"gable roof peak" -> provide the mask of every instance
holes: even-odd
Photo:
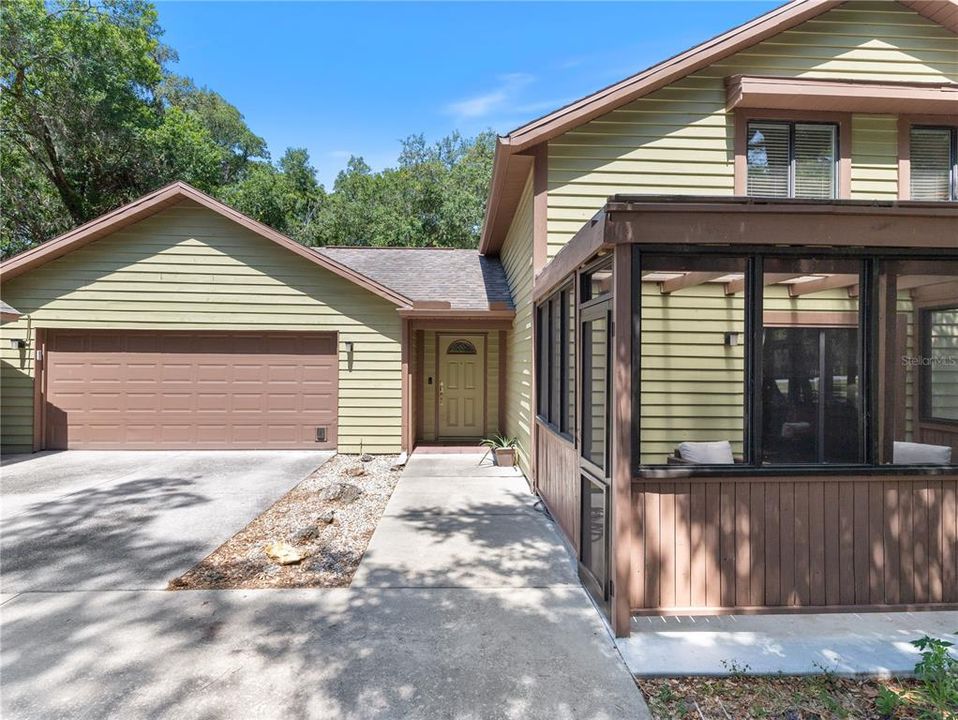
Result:
[[[648,68],[527,123],[498,138],[495,151],[493,175],[479,250],[484,254],[496,254],[504,238],[504,228],[509,225],[501,219],[499,204],[505,178],[510,176],[508,165],[523,156],[528,157],[534,148],[566,132],[734,54],[749,48],[843,4],[847,0],[792,0],[742,24]],[[958,34],[958,0],[899,0],[900,4]],[[504,209],[507,214],[515,210],[515,198],[509,198]]]
[[[245,215],[183,181],[177,180],[52,239],[0,262],[0,281],[5,281],[52,261],[123,228],[141,221],[185,200],[189,200],[304,258],[352,282],[400,307],[407,307],[413,305],[409,299],[389,288],[328,257],[323,256],[270,227]]]

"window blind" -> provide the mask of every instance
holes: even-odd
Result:
[[[789,197],[789,127],[787,123],[754,122],[748,124],[747,171],[747,191],[749,196],[772,197]]]
[[[910,193],[911,199],[937,201],[950,199],[951,150],[951,131],[947,128],[912,128],[910,135],[910,156],[911,172]]]
[[[824,124],[795,124],[794,140],[795,173],[794,184],[794,198],[828,199],[835,197],[836,126]]]

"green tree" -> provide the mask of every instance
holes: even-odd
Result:
[[[8,145],[18,148],[21,161],[43,175],[55,192],[73,224],[79,224],[133,196],[144,186],[146,171],[142,142],[144,131],[160,122],[151,97],[162,76],[162,63],[170,54],[160,43],[155,9],[141,0],[103,0],[97,4],[68,0],[24,0],[4,5],[0,50],[0,127]],[[25,165],[3,163],[3,177]],[[4,197],[6,206],[15,198]]]
[[[268,157],[264,140],[250,131],[238,110],[217,94],[169,73],[166,67],[176,54],[158,41],[162,33],[154,7],[144,0],[20,0],[4,5],[0,25],[0,206],[0,253],[5,256],[27,248],[97,216],[173,180],[183,180],[211,193],[242,178],[252,159]]]
[[[188,78],[168,73],[159,87],[158,94],[160,101],[170,107],[181,109],[197,120],[208,132],[210,141],[220,150],[220,162],[218,184],[225,185],[241,179],[250,161],[268,159],[269,155],[265,140],[251,131],[240,111],[217,93],[204,87],[199,88]]]
[[[421,134],[404,139],[396,166],[375,173],[361,157],[351,157],[328,195],[320,185],[305,149],[291,147],[275,164],[270,161],[265,141],[250,130],[239,110],[214,91],[168,71],[176,53],[162,44],[155,8],[145,0],[20,0],[3,5],[0,29],[0,254],[4,257],[35,245],[173,180],[183,180],[221,198],[243,212],[308,245],[342,244],[474,247],[478,240],[491,171],[495,136],[489,131],[469,140],[456,132],[431,145]]]
[[[317,245],[315,220],[326,196],[316,179],[315,170],[310,164],[308,152],[301,148],[289,148],[275,166],[267,162],[259,162],[250,166],[241,180],[231,185],[221,188],[218,194],[222,200],[234,208],[307,245]]]

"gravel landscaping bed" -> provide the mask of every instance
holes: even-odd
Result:
[[[170,581],[167,589],[216,589],[342,587],[348,586],[401,473],[393,469],[397,456],[365,456],[366,462],[356,455],[337,455],[318,469],[235,535],[183,575]]]

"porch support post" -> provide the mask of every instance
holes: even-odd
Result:
[[[878,308],[878,356],[871,364],[869,370],[872,374],[871,384],[873,388],[881,388],[877,395],[877,435],[879,439],[878,457],[871,460],[880,463],[893,463],[893,453],[896,434],[897,387],[894,381],[896,366],[898,362],[896,342],[898,334],[897,329],[898,316],[897,309],[897,275],[891,272],[878,273],[878,268],[869,267],[872,277],[872,282],[877,285],[878,301],[873,306]]]
[[[616,637],[629,636],[631,612],[630,606],[632,513],[632,346],[633,340],[632,315],[633,245],[620,243],[614,249],[614,281],[613,320],[614,324],[611,432],[612,442],[612,474],[611,573],[614,583],[614,593],[611,599],[611,621]]]
[[[401,322],[401,449],[407,452],[412,452],[414,422],[412,408],[412,377],[410,320],[403,318]]]
[[[498,384],[498,416],[497,421],[499,435],[506,435],[506,414],[508,371],[507,364],[508,359],[507,338],[507,332],[501,329],[498,333],[498,365],[499,369]]]

